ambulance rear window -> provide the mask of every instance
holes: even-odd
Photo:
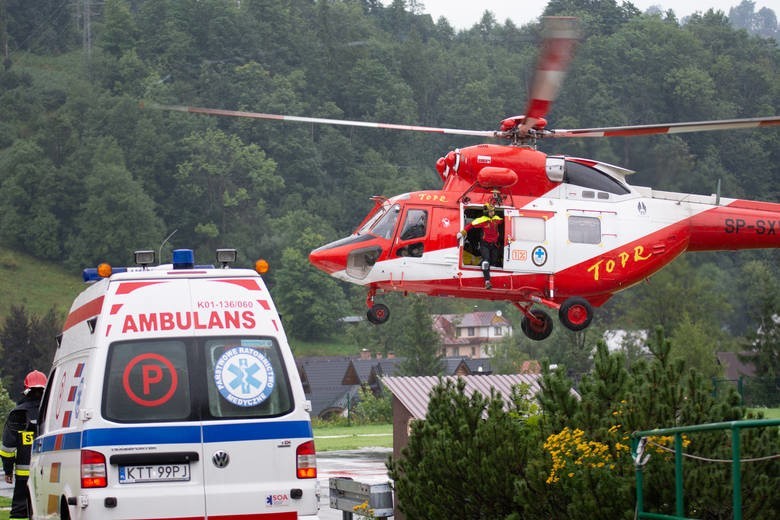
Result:
[[[120,422],[148,422],[186,420],[192,417],[192,400],[190,394],[190,374],[187,344],[181,340],[147,340],[142,341],[114,343],[110,349],[104,386],[103,415],[108,419]]]
[[[231,338],[206,341],[206,383],[208,390],[208,413],[213,418],[230,418],[276,416],[291,410],[292,402],[286,373],[276,340],[272,338]]]
[[[213,337],[180,339],[146,340],[113,343],[109,349],[103,396],[102,413],[106,419],[118,422],[157,422],[231,418],[256,418],[278,416],[289,412],[294,408],[291,390],[278,343],[272,338],[248,337]]]

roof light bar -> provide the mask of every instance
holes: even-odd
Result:
[[[107,263],[101,263],[95,268],[85,268],[82,272],[82,277],[85,282],[91,282],[110,277],[114,274],[151,269],[170,269],[171,267],[175,270],[188,269],[213,269],[215,265],[194,265],[194,253],[192,249],[178,249],[173,251],[172,264],[161,265],[153,267],[156,261],[155,250],[139,250],[134,252],[134,260],[136,265],[141,267],[114,267]],[[237,249],[216,249],[216,258],[221,268],[228,268],[231,263],[237,262]],[[267,264],[263,261],[266,269],[257,272],[264,273],[267,269]]]

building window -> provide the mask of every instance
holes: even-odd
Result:
[[[494,329],[494,335],[497,336],[501,336],[503,335],[503,331],[502,327],[498,326],[497,325]]]
[[[469,337],[473,337],[475,334],[475,328],[473,327],[468,327],[467,330],[467,334]]]

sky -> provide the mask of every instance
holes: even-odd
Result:
[[[548,0],[418,0],[425,6],[424,12],[431,14],[435,22],[441,16],[445,17],[454,28],[459,29],[470,28],[480,20],[485,10],[491,11],[495,16],[498,22],[503,23],[508,17],[518,26],[531,22],[541,15]],[[654,5],[660,6],[663,10],[672,9],[679,20],[697,11],[704,12],[711,8],[722,10],[727,15],[730,8],[739,5],[742,0],[631,0],[633,4],[642,11]],[[755,12],[764,7],[772,8],[777,13],[780,8],[778,0],[755,0]],[[385,6],[391,1],[385,0]]]

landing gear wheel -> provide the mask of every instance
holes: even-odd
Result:
[[[559,310],[559,318],[563,325],[570,330],[575,331],[581,331],[588,327],[592,320],[593,316],[593,309],[589,302],[583,298],[579,297],[572,297],[563,302]]]
[[[385,323],[389,319],[390,313],[389,309],[386,305],[382,304],[376,304],[367,310],[367,318],[370,323],[377,325]]]
[[[551,333],[553,329],[553,321],[548,313],[540,309],[529,311],[533,318],[526,316],[522,317],[521,328],[526,336],[533,340],[540,341],[546,339]]]

